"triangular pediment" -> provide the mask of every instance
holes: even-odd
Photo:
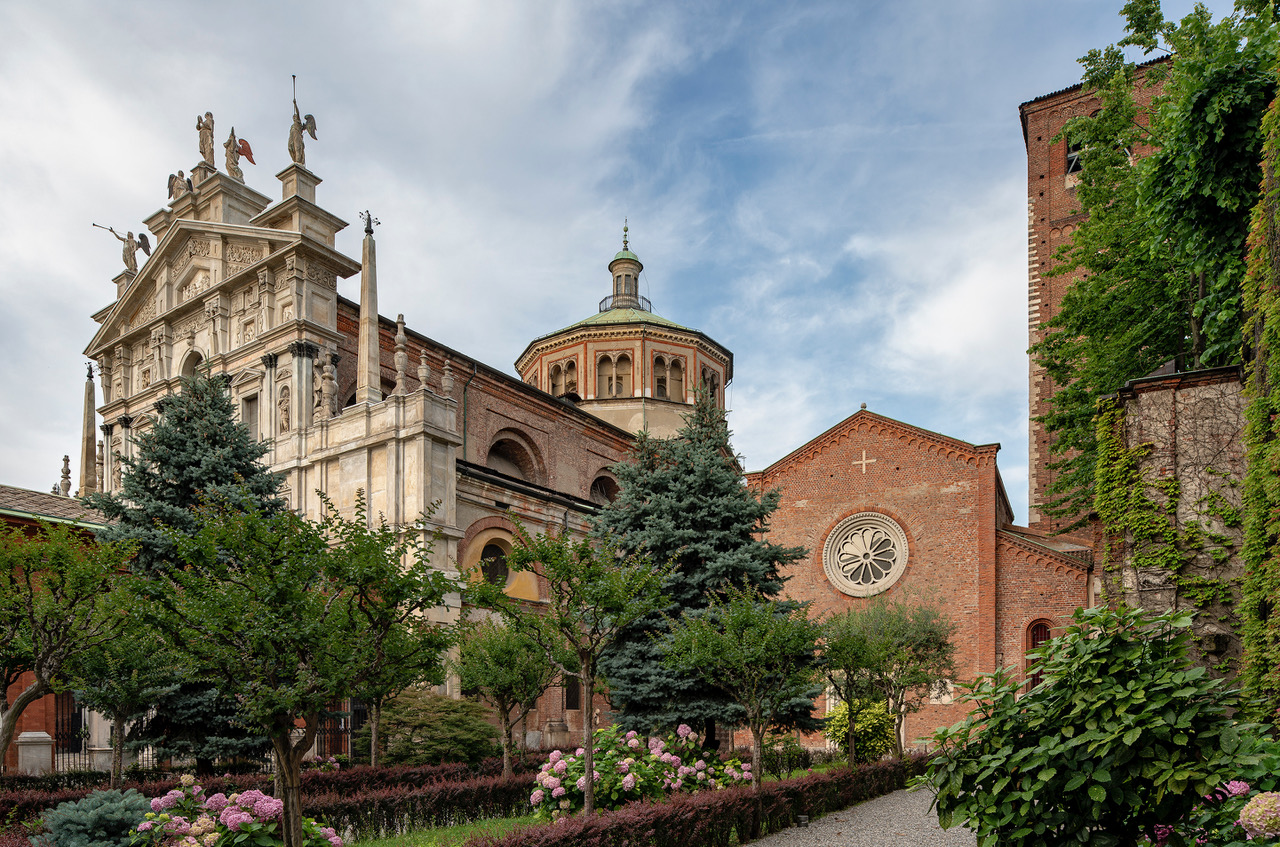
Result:
[[[877,414],[863,409],[850,416],[762,470],[751,475],[767,486],[773,477],[797,466],[817,459],[830,450],[855,436],[870,436],[894,443],[899,449],[920,451],[973,467],[983,467],[994,460],[1000,444],[976,445]]]
[[[290,251],[306,254],[309,266],[323,267],[333,278],[350,276],[358,271],[360,264],[322,243],[301,233],[269,228],[183,219],[174,221],[116,303],[94,315],[102,325],[85,351],[91,358],[122,339],[132,341],[159,317],[178,316],[200,309],[200,301],[212,291],[244,283],[246,277],[271,264],[284,262],[280,255]]]

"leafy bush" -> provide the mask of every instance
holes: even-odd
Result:
[[[456,700],[412,688],[402,693],[383,708],[380,735],[385,747],[384,763],[388,765],[406,764],[417,765],[459,762],[475,764],[500,751],[495,742],[498,732],[487,720],[488,711],[478,703],[466,700]],[[356,744],[360,743],[361,733],[368,734],[367,724],[357,735]],[[364,736],[363,745],[368,747],[368,739]]]
[[[143,819],[149,808],[147,799],[137,792],[131,789],[126,791],[112,790],[94,791],[82,800],[62,803],[44,813],[43,822],[48,834],[37,836],[36,842],[44,847],[124,847],[130,843],[131,830]]]
[[[180,787],[150,801],[150,810],[133,831],[131,843],[135,847],[210,847],[248,844],[254,847],[283,847],[283,801],[270,797],[255,789],[226,797],[220,793],[206,797],[202,787],[189,775],[180,779]],[[303,818],[302,825],[304,839],[302,847],[343,847],[343,842],[332,828],[326,827],[309,818]]]
[[[895,720],[883,701],[855,701],[857,708],[854,721],[855,755],[859,762],[876,761],[892,750],[894,745]],[[849,752],[847,735],[849,712],[849,704],[842,702],[828,712],[824,736],[845,753]]]
[[[644,740],[633,730],[623,735],[619,726],[597,730],[595,734],[595,803],[597,809],[615,809],[636,800],[659,800],[671,793],[723,788],[750,779],[750,765],[743,765],[735,759],[722,763],[713,753],[698,747],[698,736],[687,725],[681,725],[674,736]],[[553,751],[537,776],[537,786],[528,799],[541,820],[550,820],[573,814],[585,807],[585,769],[584,750],[580,748],[571,755]]]
[[[740,844],[792,826],[800,814],[814,818],[905,787],[907,780],[925,769],[924,757],[909,757],[764,784],[757,792],[745,787],[677,796],[667,803],[633,803],[615,811],[607,811],[588,817],[576,816],[548,824],[523,828],[502,837],[480,836],[467,841],[464,847],[616,847],[625,843],[637,847],[726,847],[735,839]]]
[[[1045,680],[1022,697],[1023,682],[1002,671],[964,687],[975,709],[965,720],[934,735],[940,751],[922,782],[935,791],[940,821],[945,828],[961,822],[975,830],[981,843],[1014,846],[1087,842],[1100,847],[1132,843],[1158,825],[1167,826],[1191,812],[1210,792],[1244,768],[1259,765],[1265,753],[1255,739],[1257,728],[1237,724],[1228,714],[1236,699],[1187,659],[1191,615],[1173,612],[1152,618],[1141,609],[1079,609],[1066,633],[1031,653]]]
[[[811,769],[813,762],[812,753],[798,743],[794,737],[789,735],[767,735],[762,747],[761,766],[764,774],[770,774],[779,779],[790,776],[794,771]]]

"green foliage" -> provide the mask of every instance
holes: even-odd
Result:
[[[1280,346],[1280,215],[1280,109],[1274,103],[1263,121],[1266,139],[1261,197],[1253,213],[1248,272],[1244,294],[1246,309],[1251,318],[1247,333],[1252,353],[1246,372],[1246,448],[1244,576],[1241,609],[1244,655],[1241,681],[1255,704],[1256,715],[1280,727],[1280,490],[1280,357],[1274,353]]]
[[[511,627],[538,645],[543,655],[565,676],[577,676],[584,696],[584,765],[589,772],[593,766],[594,701],[601,655],[614,644],[621,631],[667,605],[661,588],[671,571],[671,565],[656,565],[646,556],[622,553],[607,536],[596,544],[562,535],[533,537],[517,523],[514,548],[506,563],[511,570],[537,573],[546,581],[547,601],[532,609],[507,597],[498,586],[478,580],[469,587],[470,597],[475,604],[497,610]],[[594,813],[594,781],[588,781],[584,799],[585,815]]]
[[[420,765],[459,762],[474,764],[497,753],[496,739],[499,732],[487,721],[487,709],[470,700],[457,700],[433,694],[423,689],[408,689],[397,696],[384,707],[382,731],[385,745],[385,765]]]
[[[328,501],[321,523],[310,522],[290,512],[264,512],[250,493],[233,503],[209,503],[198,511],[199,529],[192,537],[173,535],[177,552],[184,565],[135,582],[138,593],[171,647],[194,677],[211,682],[236,701],[243,720],[271,739],[285,815],[284,836],[288,847],[302,847],[299,769],[328,705],[347,698],[390,659],[426,668],[437,665],[448,640],[442,629],[425,617],[456,585],[430,564],[430,534],[422,521],[405,528],[370,522],[361,496],[350,519],[340,516]]]
[[[556,679],[556,669],[535,642],[526,635],[498,621],[484,620],[466,624],[461,628],[458,646],[458,656],[454,666],[462,691],[473,692],[493,705],[498,715],[502,730],[501,739],[504,763],[504,775],[511,775],[512,727],[532,710],[537,700]]]
[[[236,700],[208,682],[182,682],[157,694],[151,704],[153,708],[128,728],[127,746],[134,751],[150,748],[158,759],[189,759],[195,761],[195,772],[203,776],[226,770],[235,759],[260,761],[270,754],[270,741],[248,724],[240,713]]]
[[[150,810],[148,799],[132,789],[123,792],[114,789],[93,791],[81,801],[65,802],[43,814],[43,822],[48,831],[48,835],[37,839],[45,847],[126,847],[130,844],[131,832]]]
[[[122,623],[115,597],[120,575],[133,552],[130,544],[92,545],[67,525],[41,524],[34,538],[29,538],[17,527],[0,529],[0,644],[11,644],[10,660],[23,658],[35,678],[0,713],[0,757],[4,756],[25,706],[54,690],[67,663],[80,652],[93,650],[114,638]]]
[[[856,762],[867,762],[876,761],[895,748],[896,721],[883,701],[853,701],[857,707],[854,716],[853,736]],[[828,712],[826,719],[825,737],[844,752],[849,753],[849,703],[841,702]]]
[[[1241,298],[1248,213],[1256,198],[1262,140],[1261,118],[1275,88],[1269,72],[1276,59],[1278,34],[1272,11],[1248,9],[1214,23],[1202,6],[1177,23],[1164,20],[1158,0],[1136,0],[1124,6],[1127,34],[1120,44],[1176,53],[1172,63],[1147,67],[1142,85],[1164,87],[1147,117],[1146,128],[1133,96],[1140,77],[1117,46],[1091,51],[1083,58],[1085,87],[1095,89],[1103,107],[1097,114],[1070,121],[1062,134],[1081,147],[1084,165],[1076,195],[1082,212],[1088,213],[1048,275],[1076,275],[1044,339],[1030,350],[1057,386],[1050,411],[1039,419],[1053,436],[1058,472],[1046,509],[1050,516],[1080,518],[1092,507],[1096,444],[1092,419],[1095,401],[1172,359],[1189,369],[1238,362],[1243,314]]]
[[[713,597],[704,611],[669,622],[668,634],[663,642],[664,662],[681,673],[695,676],[742,709],[744,725],[753,733],[753,787],[759,787],[762,746],[766,730],[778,726],[798,700],[806,700],[811,711],[819,689],[814,685],[818,675],[816,654],[820,625],[808,618],[808,604],[779,603],[751,588],[725,588],[724,599]]]
[[[937,686],[954,676],[954,624],[934,605],[899,602],[887,603],[880,597],[869,602],[849,609],[828,619],[822,626],[823,673],[841,700],[851,702],[870,697],[897,706],[894,710],[893,750],[897,755],[902,756],[901,733],[906,714],[918,711]],[[859,753],[856,742],[852,751],[846,742],[842,746],[854,760]]]
[[[641,432],[631,459],[614,467],[621,489],[619,497],[596,516],[595,532],[613,535],[624,552],[643,552],[657,562],[674,561],[677,565],[663,584],[668,606],[631,624],[600,662],[609,683],[611,702],[622,710],[618,719],[624,727],[647,731],[671,728],[682,722],[710,728],[710,722],[738,724],[742,711],[723,694],[700,682],[698,677],[664,664],[657,639],[667,630],[667,621],[704,609],[712,597],[724,597],[725,587],[752,588],[772,598],[782,587],[779,569],[803,557],[803,548],[788,548],[763,540],[770,516],[778,507],[780,491],[756,492],[746,486],[732,447],[724,412],[702,393],[682,428],[672,440],[657,439]],[[778,722],[813,730],[808,703],[796,702],[780,713]]]
[[[114,638],[92,649],[78,652],[65,672],[68,685],[73,689],[77,703],[107,716],[112,724],[111,742],[112,746],[111,785],[119,788],[122,776],[126,724],[153,709],[158,698],[173,691],[180,683],[180,676],[158,635],[122,610],[124,621],[120,630]]]
[[[1204,795],[1245,768],[1259,765],[1263,753],[1254,739],[1257,727],[1237,724],[1230,716],[1236,699],[1187,659],[1191,615],[1174,612],[1155,617],[1123,607],[1077,610],[1073,626],[1029,655],[1038,662],[1044,681],[1021,697],[1022,682],[1003,670],[964,686],[975,710],[966,719],[934,736],[940,751],[922,782],[935,792],[940,821],[945,828],[962,823],[976,831],[980,845],[1130,845],[1157,824],[1167,824],[1192,810]]]
[[[264,513],[278,512],[286,505],[278,496],[281,478],[268,472],[261,460],[269,450],[267,443],[254,441],[246,427],[238,423],[225,377],[199,373],[182,379],[180,391],[163,397],[149,430],[137,425],[133,430],[133,456],[116,455],[114,459],[123,468],[120,492],[92,492],[84,498],[85,504],[103,513],[112,523],[97,533],[100,541],[130,540],[138,546],[133,569],[147,575],[173,566],[179,561],[174,534],[193,535],[199,526],[197,508],[206,500],[238,503],[247,496]]]

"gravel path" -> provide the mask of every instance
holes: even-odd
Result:
[[[927,791],[911,792],[900,790],[810,822],[808,827],[794,827],[752,842],[753,847],[913,847],[972,847],[977,844],[974,834],[961,826],[945,831],[938,825],[936,815],[929,810],[932,797]]]

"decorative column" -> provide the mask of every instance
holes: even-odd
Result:
[[[310,342],[297,341],[290,344],[289,349],[293,359],[294,375],[294,382],[293,412],[295,421],[291,422],[295,428],[306,428],[311,425],[315,401],[314,359],[320,351],[318,346]]]
[[[96,391],[93,376],[93,367],[90,363],[85,384],[79,489],[81,497],[99,489],[95,464],[96,458],[95,430],[96,416]]]
[[[103,434],[105,443],[109,448],[99,452],[102,460],[99,470],[99,478],[102,491],[107,491],[113,488],[108,482],[111,478],[117,460],[109,446],[111,445],[114,425],[110,423],[103,423],[99,428]]]
[[[277,432],[276,381],[278,354],[269,353],[262,356],[260,360],[265,370],[265,374],[259,403],[260,431],[271,446],[268,455],[269,463],[275,463],[275,436]]]
[[[375,220],[366,211],[362,216],[365,220],[365,237],[363,242],[356,392],[355,398],[357,403],[376,403],[382,400],[381,385],[376,270],[376,254],[373,230]]]

